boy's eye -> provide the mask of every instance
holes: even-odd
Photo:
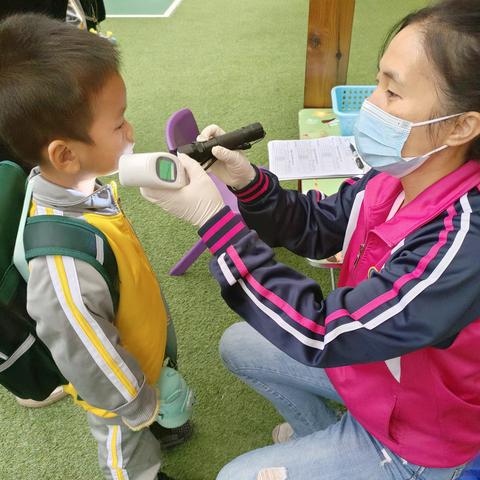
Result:
[[[124,126],[125,122],[126,121],[122,121],[122,123],[115,129],[119,130]]]

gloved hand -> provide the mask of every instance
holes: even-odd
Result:
[[[189,179],[189,184],[179,189],[163,189],[141,188],[140,191],[144,198],[158,205],[165,210],[179,218],[187,221],[199,228],[209,219],[221,210],[225,205],[223,200],[218,190],[212,180],[198,162],[184,154],[179,154],[178,158],[185,169],[186,174]]]
[[[233,151],[220,146],[217,146],[212,149],[213,154],[218,160],[207,170],[215,175],[227,185],[237,190],[242,188],[249,184],[254,179],[256,174],[255,170],[244,154],[239,151]],[[222,135],[226,132],[217,125],[210,125],[203,129],[197,138],[197,141],[206,141],[218,136]]]

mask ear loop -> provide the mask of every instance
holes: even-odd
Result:
[[[415,159],[420,158],[428,157],[432,155],[448,148],[448,145],[444,145],[439,147],[438,147],[435,149],[420,156],[416,157],[402,157],[403,160],[408,163],[410,161]]]
[[[441,117],[434,119],[426,121],[414,123],[411,124],[412,129],[414,127],[423,126],[436,123],[450,119],[456,117],[463,115],[464,112],[459,113]],[[443,145],[419,157],[401,157],[404,161],[408,162],[416,158],[422,158],[427,157],[446,149],[449,145]]]
[[[422,126],[439,122],[463,115],[466,112],[461,112],[463,113],[459,113],[441,117],[439,118],[434,119],[421,122],[413,123],[412,122],[411,127],[413,127]]]

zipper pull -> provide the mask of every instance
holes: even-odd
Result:
[[[356,268],[361,257],[363,253],[365,246],[365,245],[366,244],[362,243],[359,248],[359,250],[355,259],[354,262],[353,268]]]

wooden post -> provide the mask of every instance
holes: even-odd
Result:
[[[346,83],[355,0],[310,0],[307,45],[304,102],[304,108],[326,108],[331,107],[331,100],[330,91],[333,86]]]

